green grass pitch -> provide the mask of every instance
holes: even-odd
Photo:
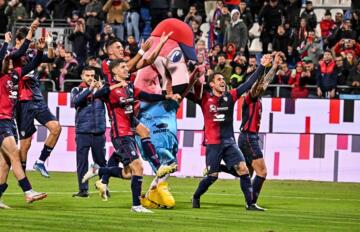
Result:
[[[168,210],[156,209],[153,214],[137,214],[130,212],[131,201],[130,182],[117,179],[111,179],[110,187],[112,195],[108,202],[103,202],[93,187],[94,180],[90,182],[91,197],[86,199],[75,199],[70,196],[77,190],[76,177],[74,173],[51,173],[51,179],[44,179],[37,173],[30,172],[29,176],[35,190],[48,192],[48,198],[42,201],[31,204],[26,204],[23,195],[14,178],[10,177],[8,182],[10,186],[3,198],[4,202],[13,208],[8,210],[0,210],[0,231],[97,231],[101,232],[112,231],[165,231],[169,232],[180,231],[268,231],[360,231],[360,184],[293,181],[266,181],[259,200],[259,205],[269,209],[265,212],[247,212],[244,208],[244,199],[239,186],[239,180],[218,180],[201,199],[201,209],[191,209],[190,199],[199,182],[197,178],[173,178],[169,180],[172,192],[177,202],[176,208]],[[143,189],[147,188],[152,178],[146,176]]]

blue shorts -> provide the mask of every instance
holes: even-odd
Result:
[[[137,151],[136,142],[134,136],[120,136],[122,137],[112,138],[112,142],[114,147],[116,151],[115,154],[119,156],[124,166],[128,166],[131,162],[139,158]]]
[[[224,143],[220,144],[210,144],[206,145],[206,166],[209,174],[218,172],[222,171],[220,169],[221,160],[223,160],[229,169],[233,167],[241,162],[244,162],[245,160],[243,155],[237,146],[236,143]]]
[[[16,126],[14,120],[6,119],[1,119],[0,122],[0,146],[1,146],[3,141],[6,137],[13,136],[17,141],[17,135]]]
[[[16,120],[19,132],[20,139],[25,139],[30,137],[36,132],[36,128],[34,124],[34,118],[42,125],[44,125],[50,121],[57,121],[56,117],[51,113],[47,105],[44,101],[19,101],[16,106]]]
[[[240,149],[244,155],[246,160],[247,165],[250,166],[252,163],[252,161],[261,158],[263,158],[263,154],[260,147],[259,142],[260,140],[258,134],[254,133],[250,133],[242,132],[239,136],[238,140],[238,144]]]

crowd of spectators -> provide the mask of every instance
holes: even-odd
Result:
[[[148,38],[152,29],[162,20],[169,17],[178,18],[189,24],[194,34],[196,51],[199,64],[206,64],[208,75],[217,71],[224,75],[229,88],[234,88],[244,82],[255,70],[260,56],[271,51],[282,51],[287,59],[278,71],[272,84],[288,86],[280,89],[280,97],[318,97],[333,98],[342,93],[349,94],[360,94],[360,1],[352,1],[350,8],[332,14],[328,8],[320,19],[315,13],[312,1],[294,0],[236,0],[214,1],[190,0],[26,0],[0,0],[0,33],[11,30],[15,21],[38,18],[41,23],[51,19],[65,19],[72,32],[66,39],[71,42],[71,49],[65,48],[62,40],[57,44],[55,61],[49,65],[40,65],[39,70],[41,78],[54,80],[59,91],[65,80],[80,80],[79,71],[87,64],[100,68],[100,60],[106,57],[103,47],[108,39],[117,38],[122,41],[125,49],[125,59],[129,59],[137,53],[140,40]],[[261,52],[254,52],[250,49],[252,42],[258,38],[262,43]],[[273,88],[266,92],[273,97],[276,93]],[[204,23],[208,29],[202,32]],[[65,90],[71,89],[70,84]],[[307,86],[317,86],[311,89]]]

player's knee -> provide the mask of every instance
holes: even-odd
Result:
[[[132,171],[132,174],[135,175],[142,175],[143,173],[143,166],[141,160],[137,159],[135,160],[132,162],[131,161],[130,167]]]
[[[146,138],[150,137],[150,130],[142,124],[139,124],[137,128],[136,127],[136,131],[141,138]]]
[[[31,137],[24,139],[20,140],[20,151],[26,151],[26,153],[29,149],[31,145],[32,137]]]
[[[239,164],[235,165],[235,169],[238,175],[241,175],[239,176],[249,174],[249,171],[245,163],[246,162],[242,162]]]
[[[122,178],[125,179],[131,179],[132,174],[131,176],[131,170],[129,169],[125,169],[125,167],[122,171]]]
[[[49,128],[51,134],[56,135],[58,135],[56,136],[60,135],[62,128],[59,122],[57,121],[53,122],[52,122],[50,127]]]
[[[267,168],[264,166],[262,167],[258,169],[260,170],[256,170],[256,173],[257,175],[265,178],[267,175]]]

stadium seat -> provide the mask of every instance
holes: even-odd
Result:
[[[259,25],[258,23],[254,23],[252,27],[249,31],[249,36],[251,37],[255,37],[255,38],[260,36],[260,32],[258,31],[259,29]]]
[[[323,0],[314,0],[312,1],[314,6],[321,6],[323,3],[322,4]]]
[[[339,0],[324,0],[324,4],[322,5],[327,6],[335,6],[339,5]]]
[[[203,34],[200,39],[201,41],[202,39],[205,43],[205,47],[208,48],[209,41],[208,36],[209,35],[205,35]]]
[[[319,22],[321,21],[325,14],[326,10],[321,8],[317,8],[319,9],[314,9],[314,12],[316,16],[318,22]]]
[[[315,29],[315,35],[320,38],[321,36],[321,28],[319,23],[318,23]]]
[[[336,13],[341,12],[339,13],[344,14],[343,9],[338,8],[332,9],[330,11],[332,15],[333,19],[334,17],[336,14]]]
[[[341,6],[346,7],[350,7],[351,5],[351,0],[341,0]]]
[[[204,23],[200,26],[200,30],[204,33],[202,34],[206,34],[207,35],[210,29],[210,24],[208,23]]]
[[[252,42],[250,47],[249,50],[250,52],[255,53],[262,52],[262,44],[259,38],[255,38]]]

